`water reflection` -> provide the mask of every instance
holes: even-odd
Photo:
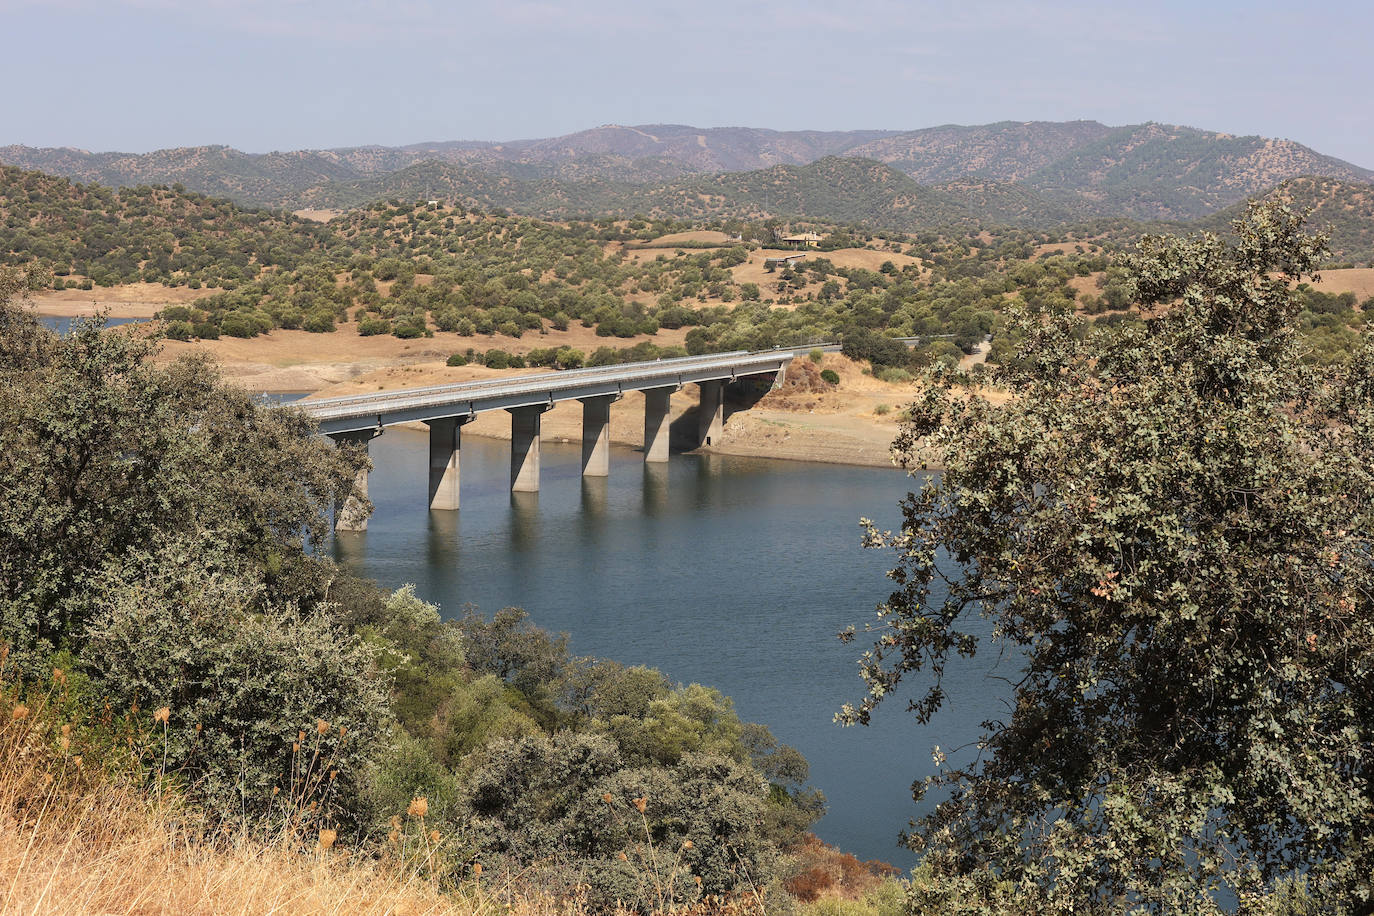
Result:
[[[861,646],[842,646],[834,636],[850,624],[864,624],[892,586],[884,576],[892,557],[860,548],[859,516],[891,529],[900,523],[897,501],[914,483],[893,470],[675,454],[667,464],[646,464],[640,452],[613,448],[609,478],[582,478],[579,443],[543,443],[541,491],[510,494],[509,443],[467,435],[463,443],[462,510],[430,513],[427,503],[428,438],[424,432],[397,428],[370,444],[375,466],[369,483],[376,510],[366,533],[340,534],[333,540],[337,558],[390,588],[413,582],[422,599],[439,603],[446,617],[459,616],[470,602],[488,614],[504,606],[523,606],[540,627],[570,633],[572,652],[658,667],[676,682],[711,684],[731,696],[742,719],[765,723],[810,760],[813,783],[826,793],[831,806],[817,833],[862,857],[911,864],[894,837],[919,810],[911,801],[910,784],[930,773],[930,746],[955,747],[977,738],[977,723],[1000,713],[999,692],[986,684],[986,666],[951,668],[946,684],[959,689],[950,714],[920,728],[902,710],[904,697],[881,710],[870,728],[840,730],[832,722],[837,707],[863,693],[856,665]]]
[[[609,483],[607,477],[585,477],[581,477],[581,505],[584,517],[594,519],[604,518],[607,512]]]
[[[648,516],[655,517],[662,515],[668,507],[669,491],[669,469],[667,463],[653,462],[644,462],[643,466],[642,508]]]
[[[518,553],[530,551],[537,547],[540,535],[539,524],[539,492],[510,492],[511,516],[511,546]]]

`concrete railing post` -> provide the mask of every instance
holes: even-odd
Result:
[[[539,405],[507,409],[512,418],[511,473],[511,492],[538,492],[540,481],[540,433],[542,413],[549,409],[548,405]]]
[[[699,432],[698,441],[699,446],[707,446],[719,443],[723,428],[723,404],[724,380],[709,380],[700,382]]]
[[[674,388],[654,388],[645,390],[644,460],[649,463],[669,461],[669,404]]]
[[[434,419],[425,421],[429,428],[429,504],[431,510],[458,510],[460,506],[460,483],[461,427],[472,418],[468,415]]]
[[[368,513],[362,505],[368,498],[368,469],[365,467],[357,472],[352,490],[346,498],[335,503],[335,531],[365,531],[368,523]],[[330,435],[337,444],[350,443],[360,445],[365,454],[368,450],[369,441],[382,433],[380,428]]]
[[[582,474],[586,477],[606,477],[609,473],[609,427],[610,405],[616,398],[615,394],[580,399],[583,405],[582,454]]]

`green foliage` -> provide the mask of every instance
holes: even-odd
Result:
[[[820,374],[821,379],[827,383],[833,385],[838,385],[840,380],[838,373],[831,369],[823,369]]]
[[[646,910],[666,899],[685,902],[767,883],[778,868],[777,851],[758,830],[767,802],[754,771],[726,758],[689,754],[671,768],[627,768],[613,742],[599,736],[559,733],[551,738],[535,737],[493,744],[482,753],[468,781],[471,831],[485,862],[533,863],[545,885],[558,892],[584,882],[595,906],[606,909],[618,900]]]
[[[908,463],[920,447],[944,468],[904,501],[902,530],[890,539],[870,527],[867,542],[898,550],[897,589],[879,608],[876,643],[861,665],[869,696],[842,716],[863,723],[904,678],[931,672],[911,709],[925,722],[944,704],[943,675],[956,658],[987,650],[967,624],[972,616],[992,617],[994,650],[1022,660],[1008,716],[987,726],[979,755],[936,756],[941,772],[926,785],[947,791],[910,837],[935,879],[912,890],[916,912],[1222,912],[1224,894],[1248,901],[1273,896],[1301,873],[1312,901],[1325,913],[1368,912],[1374,851],[1366,825],[1374,806],[1367,784],[1374,755],[1374,630],[1369,616],[1374,348],[1366,344],[1349,365],[1321,373],[1303,364],[1295,326],[1299,306],[1292,284],[1315,266],[1323,251],[1286,209],[1262,205],[1239,222],[1234,246],[1215,238],[1149,239],[1127,264],[1137,300],[1151,311],[1142,324],[1094,330],[1063,311],[1026,309],[1016,317],[1022,344],[994,378],[1015,393],[1004,403],[952,396],[938,371],[896,443]]]
[[[449,356],[446,361],[446,365],[450,367],[460,367],[468,364],[469,360],[463,353],[454,353]]]
[[[35,662],[57,647],[77,648],[100,593],[103,571],[136,550],[154,552],[182,542],[222,556],[229,572],[271,592],[284,557],[299,554],[304,536],[320,540],[326,533],[326,512],[336,493],[350,493],[357,468],[365,458],[333,447],[313,434],[313,424],[300,412],[260,407],[245,394],[223,387],[205,363],[188,359],[160,369],[147,360],[152,345],[122,334],[101,334],[98,324],[82,324],[66,339],[42,331],[14,306],[0,305],[5,331],[0,337],[0,417],[7,443],[0,456],[0,606],[0,638]]]
[[[64,273],[85,275],[78,287],[92,290],[94,278],[102,285],[148,281],[225,287],[257,277],[262,271],[278,268],[292,269],[316,256],[325,249],[327,231],[281,212],[246,210],[232,203],[162,187],[112,188],[77,184],[37,172],[0,165],[0,264],[23,264],[35,260],[60,268]]]
[[[296,608],[263,607],[245,594],[242,581],[208,572],[225,564],[215,558],[186,553],[178,546],[159,556],[133,556],[107,575],[108,586],[100,590],[95,617],[85,634],[82,661],[100,695],[117,709],[169,707],[171,715],[163,731],[158,768],[185,784],[204,810],[216,819],[232,823],[262,819],[286,801],[308,797],[333,819],[347,823],[357,808],[358,786],[390,718],[386,692],[372,670],[371,652],[324,616],[301,616]]]

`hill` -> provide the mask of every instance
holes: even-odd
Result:
[[[549,216],[577,212],[628,212],[676,201],[686,209],[658,211],[679,219],[720,211],[699,196],[746,200],[748,188],[770,184],[795,185],[803,173],[735,181],[724,176],[806,166],[837,157],[879,162],[932,190],[918,194],[886,173],[858,166],[878,183],[860,192],[866,203],[769,206],[769,195],[746,212],[847,218],[843,213],[910,213],[905,198],[960,198],[964,216],[1019,225],[1049,225],[1064,219],[1119,218],[1184,221],[1209,214],[1290,179],[1312,175],[1352,182],[1370,181],[1374,172],[1319,153],[1293,141],[1234,135],[1156,123],[1111,127],[1092,121],[1008,122],[977,126],[947,125],[915,131],[777,131],[752,128],[699,128],[681,125],[604,126],[559,137],[501,142],[459,141],[252,154],[218,146],[171,149],[140,155],[12,146],[0,148],[0,162],[115,186],[180,182],[188,188],[254,206],[353,207],[391,196],[409,199],[448,198]],[[925,225],[921,219],[883,217],[896,229]],[[778,200],[796,201],[786,188],[777,188]]]
[[[1313,175],[1349,181],[1366,181],[1374,177],[1374,172],[1318,153],[1298,143],[1255,136],[1242,137],[1154,123],[1117,128],[1025,178],[1024,186],[1055,199],[1082,201],[1098,215],[1151,219],[1184,220],[1197,218],[1264,191],[1288,179]]]
[[[545,218],[640,215],[658,219],[718,221],[732,219],[799,218],[911,231],[979,220],[1007,226],[1048,226],[1083,218],[1081,208],[1048,199],[1020,185],[968,180],[938,187],[924,186],[899,170],[876,161],[834,156],[804,165],[780,165],[761,170],[684,176],[670,181],[635,183],[599,179],[517,178],[459,164],[429,161],[375,178],[330,184],[305,192],[293,202],[300,207],[346,209],[379,200],[413,201],[435,199],[487,209],[499,208]]]
[[[1374,184],[1313,177],[1304,177],[1287,181],[1259,196],[1260,200],[1279,199],[1298,209],[1311,210],[1308,227],[1328,234],[1332,258],[1335,262],[1374,265]],[[1243,214],[1247,204],[1242,202],[1199,221],[1198,226],[1219,231],[1229,228],[1231,221]]]
[[[975,179],[1006,183],[1022,181],[1077,149],[1109,134],[1112,129],[1094,121],[1066,122],[1003,122],[979,126],[946,125],[880,138],[847,150],[846,155],[870,158],[886,163],[910,175],[919,182],[933,184]]]
[[[53,266],[60,277],[70,273],[83,275],[97,283],[156,281],[218,285],[252,279],[268,266],[294,268],[327,248],[333,236],[320,227],[286,213],[267,210],[247,210],[229,201],[164,187],[143,186],[114,189],[0,165],[0,263],[23,265],[37,259]]]

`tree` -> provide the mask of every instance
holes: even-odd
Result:
[[[0,420],[5,446],[0,457],[0,636],[20,657],[38,665],[53,649],[79,649],[111,571],[142,560],[154,563],[181,548],[200,557],[215,556],[213,571],[238,578],[262,605],[317,601],[315,588],[333,573],[300,549],[307,538],[318,543],[328,533],[326,512],[336,495],[352,493],[353,477],[367,457],[334,447],[316,435],[313,422],[302,412],[261,407],[245,392],[225,387],[204,360],[186,359],[164,368],[151,364],[152,344],[133,335],[102,331],[99,323],[82,323],[65,339],[39,327],[33,317],[5,300],[15,284],[0,283]],[[132,569],[130,582],[145,572]]]
[[[937,756],[939,774],[915,792],[938,787],[945,795],[908,838],[936,879],[914,888],[910,904],[920,912],[1215,912],[1230,898],[1257,912],[1263,899],[1303,885],[1321,912],[1369,912],[1374,868],[1374,620],[1371,616],[1371,499],[1374,495],[1374,349],[1368,340],[1346,367],[1321,371],[1303,364],[1292,284],[1316,265],[1323,242],[1301,233],[1302,219],[1283,207],[1257,204],[1235,226],[1236,240],[1148,238],[1126,264],[1142,322],[1098,330],[1068,312],[1022,311],[1013,316],[1023,339],[1015,357],[992,375],[1014,395],[1003,403],[952,389],[974,379],[938,369],[894,445],[901,459],[943,467],[902,503],[903,524],[895,534],[868,530],[867,543],[896,549],[895,592],[878,608],[875,645],[860,662],[868,696],[840,716],[863,723],[902,680],[923,675],[925,690],[909,706],[924,723],[943,705],[946,666],[984,650],[968,623],[977,614],[992,619],[992,646],[1022,660],[1009,714],[989,723],[975,753]]]

